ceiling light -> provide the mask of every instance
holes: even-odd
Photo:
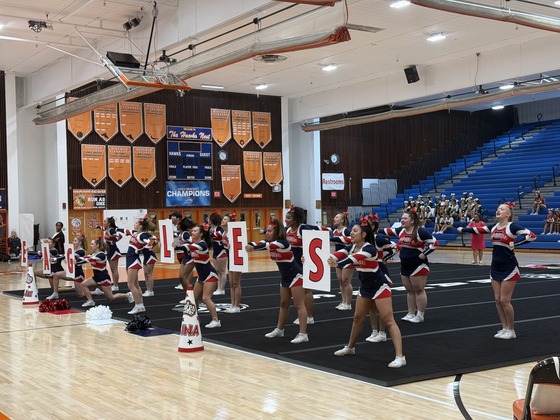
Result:
[[[123,29],[126,31],[128,31],[133,28],[138,26],[141,22],[142,20],[142,16],[140,16],[128,20],[128,21],[123,24]]]
[[[411,4],[409,0],[394,0],[390,5],[391,8],[393,8],[397,9],[406,7]]]
[[[554,2],[555,5],[560,6],[560,0],[558,0]]]
[[[0,29],[1,29],[5,26],[3,24],[0,24]]]
[[[502,85],[498,88],[501,90],[509,90],[514,88],[515,86],[515,84],[511,83],[507,83],[509,84]]]
[[[504,106],[502,105],[495,105],[497,106],[492,106],[492,110],[499,110],[504,109]]]
[[[442,32],[438,32],[440,33],[435,33],[430,35],[427,39],[427,41],[431,42],[435,42],[440,41],[446,38],[446,35]]]
[[[224,89],[224,86],[211,84],[200,84],[201,88],[213,89],[220,90]]]
[[[255,85],[255,89],[258,90],[262,90],[268,88],[268,84],[264,83],[260,83],[260,84]]]
[[[322,70],[326,72],[330,72],[335,70],[337,69],[337,65],[333,64],[327,64],[329,65],[324,65],[322,66]]]

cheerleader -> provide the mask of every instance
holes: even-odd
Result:
[[[52,278],[48,278],[54,293],[45,299],[58,299],[59,295],[58,293],[60,280],[74,281],[77,285],[85,280],[85,275],[82,266],[83,262],[82,258],[86,255],[87,243],[85,236],[79,235],[74,237],[73,244],[75,259],[74,263],[75,269],[74,273],[76,277],[72,278],[66,276],[66,271],[64,270],[58,271],[53,274]],[[79,288],[76,288],[76,292],[79,296],[83,296]]]
[[[400,250],[401,272],[401,279],[407,292],[407,301],[408,313],[402,320],[414,323],[419,323],[424,322],[424,318],[427,305],[427,296],[425,290],[428,276],[430,271],[427,256],[436,249],[438,243],[431,233],[424,228],[420,227],[419,219],[415,211],[408,211],[403,213],[401,220],[401,227],[380,229],[379,233],[400,238],[399,239],[396,247]]]
[[[221,295],[225,294],[225,287],[227,280],[227,271],[228,255],[222,243],[222,239],[224,230],[221,224],[223,219],[222,216],[213,210],[209,217],[210,227],[210,236],[212,241],[213,259],[215,267],[219,277],[217,288],[214,294],[217,295]]]
[[[96,286],[101,288],[105,296],[109,302],[122,299],[128,299],[130,303],[134,302],[133,296],[130,292],[126,294],[122,293],[113,294],[111,284],[111,278],[107,269],[108,261],[108,247],[100,237],[91,241],[91,254],[80,259],[81,263],[88,262],[91,264],[93,271],[93,277],[85,280],[77,284],[77,289],[87,298],[86,302],[82,304],[82,307],[89,307],[96,306],[88,287]]]
[[[549,232],[549,236],[550,234],[554,233],[555,227],[555,216],[554,212],[551,208],[548,212],[547,218],[545,220],[542,234],[545,235],[548,227]]]
[[[190,230],[191,242],[187,244],[187,248],[190,252],[195,267],[197,271],[198,276],[194,286],[194,294],[196,302],[200,301],[201,297],[209,312],[212,318],[211,322],[204,327],[208,328],[216,328],[221,327],[221,323],[218,317],[216,307],[212,300],[213,292],[215,291],[218,280],[218,274],[216,270],[212,265],[210,261],[210,249],[212,245],[209,230],[209,226],[205,224],[204,226],[197,225]]]
[[[297,263],[285,229],[277,219],[272,219],[268,224],[265,235],[265,240],[257,242],[252,242],[246,246],[247,252],[252,252],[256,250],[268,250],[271,258],[276,263],[281,275],[280,294],[280,306],[277,327],[269,333],[265,334],[265,338],[275,338],[284,337],[284,328],[288,317],[290,302],[293,300],[298,316],[300,331],[291,342],[295,344],[308,342],[307,327],[308,316],[305,304],[305,290],[303,287],[302,267]]]
[[[241,288],[241,279],[242,273],[239,271],[234,271],[230,269],[229,274],[230,287],[231,303],[230,307],[223,312],[228,313],[240,313],[240,305],[242,293]],[[228,227],[228,222],[235,222],[236,216],[236,212],[223,217],[221,224],[223,231],[221,242],[222,245],[226,251],[227,260],[229,260],[230,245],[228,235],[229,232]]]
[[[181,289],[187,290],[192,284],[193,272],[195,265],[190,253],[187,248],[187,244],[191,241],[190,230],[197,225],[190,219],[184,218],[178,222],[177,227],[178,229],[176,241],[174,241],[173,246],[177,252],[178,249],[181,255],[181,259],[179,272],[179,276],[181,287]],[[186,297],[178,303],[182,304],[186,304]]]
[[[482,263],[483,255],[485,244],[484,234],[471,234],[471,247],[473,255],[473,260],[471,264],[476,264],[481,265]],[[472,228],[476,228],[480,231],[486,225],[484,221],[482,221],[482,217],[480,213],[475,213],[472,220],[469,223],[467,227]]]
[[[133,315],[138,313],[145,312],[145,307],[143,303],[143,298],[141,289],[139,285],[138,274],[143,265],[140,259],[140,255],[143,249],[150,246],[151,241],[155,238],[148,232],[151,222],[146,218],[136,220],[133,230],[125,229],[118,230],[126,236],[130,236],[129,245],[126,256],[127,285],[133,297],[135,305],[132,310],[127,313]]]
[[[41,240],[42,243],[48,243],[49,255],[42,255],[40,250],[38,253],[42,258],[50,258],[50,265],[51,273],[45,274],[42,268],[34,270],[34,275],[37,277],[44,278],[48,279],[50,284],[54,292],[54,284],[52,280],[53,275],[58,272],[64,272],[62,265],[62,260],[64,259],[64,255],[59,253],[55,247],[55,244],[52,238],[46,238]],[[47,299],[54,299],[58,298],[58,293],[54,293]]]
[[[497,310],[502,327],[493,337],[501,339],[513,339],[517,337],[514,329],[514,311],[511,300],[516,283],[520,277],[519,267],[514,251],[515,246],[535,240],[537,236],[532,232],[512,222],[514,214],[513,209],[514,203],[507,203],[499,205],[496,211],[496,218],[498,223],[480,228],[458,228],[459,233],[490,233],[493,247],[490,276]],[[525,236],[523,240],[515,242],[517,235]]]
[[[114,217],[108,217],[103,220],[103,238],[108,248],[107,254],[112,280],[112,291],[119,291],[119,277],[118,264],[119,260],[122,256],[116,243],[123,238],[123,234],[117,228]]]
[[[330,241],[335,244],[335,250],[339,251],[343,249],[351,243],[349,223],[347,211],[335,215],[333,219],[333,227],[330,237]],[[353,309],[351,304],[353,291],[352,284],[353,268],[352,266],[342,269],[337,266],[336,269],[336,274],[339,284],[342,302],[334,308],[343,311]]]
[[[373,306],[378,311],[384,324],[391,334],[395,352],[395,359],[387,365],[391,368],[399,368],[406,365],[406,360],[402,350],[402,336],[393,315],[392,300],[392,293],[383,271],[379,268],[378,251],[371,243],[375,243],[375,236],[366,218],[362,218],[360,222],[353,226],[350,234],[352,244],[343,249],[332,254],[327,261],[330,266],[343,268],[349,265],[355,266],[361,284],[357,298],[353,323],[348,344],[342,349],[335,352],[336,356],[354,355],[356,342],[361,332],[365,318]]]

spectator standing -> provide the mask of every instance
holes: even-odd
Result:
[[[481,265],[483,257],[483,253],[485,246],[485,241],[484,234],[480,233],[473,233],[471,236],[471,247],[473,255],[473,260],[470,264],[476,264]],[[482,220],[480,213],[475,213],[472,221],[468,225],[469,228],[475,228],[480,232],[486,224]]]

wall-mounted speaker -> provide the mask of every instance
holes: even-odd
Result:
[[[409,84],[417,82],[420,80],[417,70],[416,66],[412,65],[404,69],[405,74],[407,81]]]

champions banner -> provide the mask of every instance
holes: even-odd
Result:
[[[91,114],[91,110],[82,114],[77,115],[73,117],[68,118],[67,121],[68,130],[80,141],[90,133],[93,129]],[[69,97],[67,100],[68,103],[78,98]]]
[[[330,240],[328,231],[302,230],[303,250],[303,256],[304,260],[303,267],[303,287],[305,288],[330,292],[331,288],[331,269],[327,261],[330,255]]]
[[[258,186],[263,179],[262,158],[262,152],[255,152],[243,151],[243,166],[245,181],[254,189]]]
[[[210,206],[211,202],[210,185],[210,181],[166,181],[166,207],[193,207]]]
[[[132,177],[131,152],[130,146],[114,146],[108,145],[108,170],[109,178],[116,184],[121,187]]]
[[[281,152],[263,152],[263,156],[264,174],[266,182],[271,186],[279,184],[283,179]]]
[[[166,104],[160,104],[144,103],[144,118],[145,132],[155,145],[166,135]]]
[[[115,102],[114,104],[104,105],[94,110],[94,127],[97,134],[107,142],[111,139],[116,135],[118,131],[117,110],[117,105]]]
[[[238,143],[240,147],[244,148],[252,139],[251,115],[251,111],[246,111],[232,110],[232,120],[233,136],[234,140]]]
[[[231,138],[230,110],[216,109],[211,109],[211,123],[212,137],[220,147],[223,147]]]
[[[133,170],[134,176],[139,183],[145,188],[156,178],[155,153],[155,148],[151,147],[133,147]]]
[[[142,107],[142,102],[126,102],[124,101],[119,103],[120,131],[127,139],[131,144],[143,134]]]
[[[268,112],[257,112],[252,112],[253,126],[253,132],[254,138],[261,148],[263,148],[272,140],[271,127],[271,114]]]
[[[241,169],[240,165],[221,165],[222,190],[224,195],[229,201],[233,203],[241,194]]]
[[[81,147],[82,173],[83,177],[94,187],[100,184],[107,176],[106,167],[106,149],[104,145],[98,145],[82,144]]]

